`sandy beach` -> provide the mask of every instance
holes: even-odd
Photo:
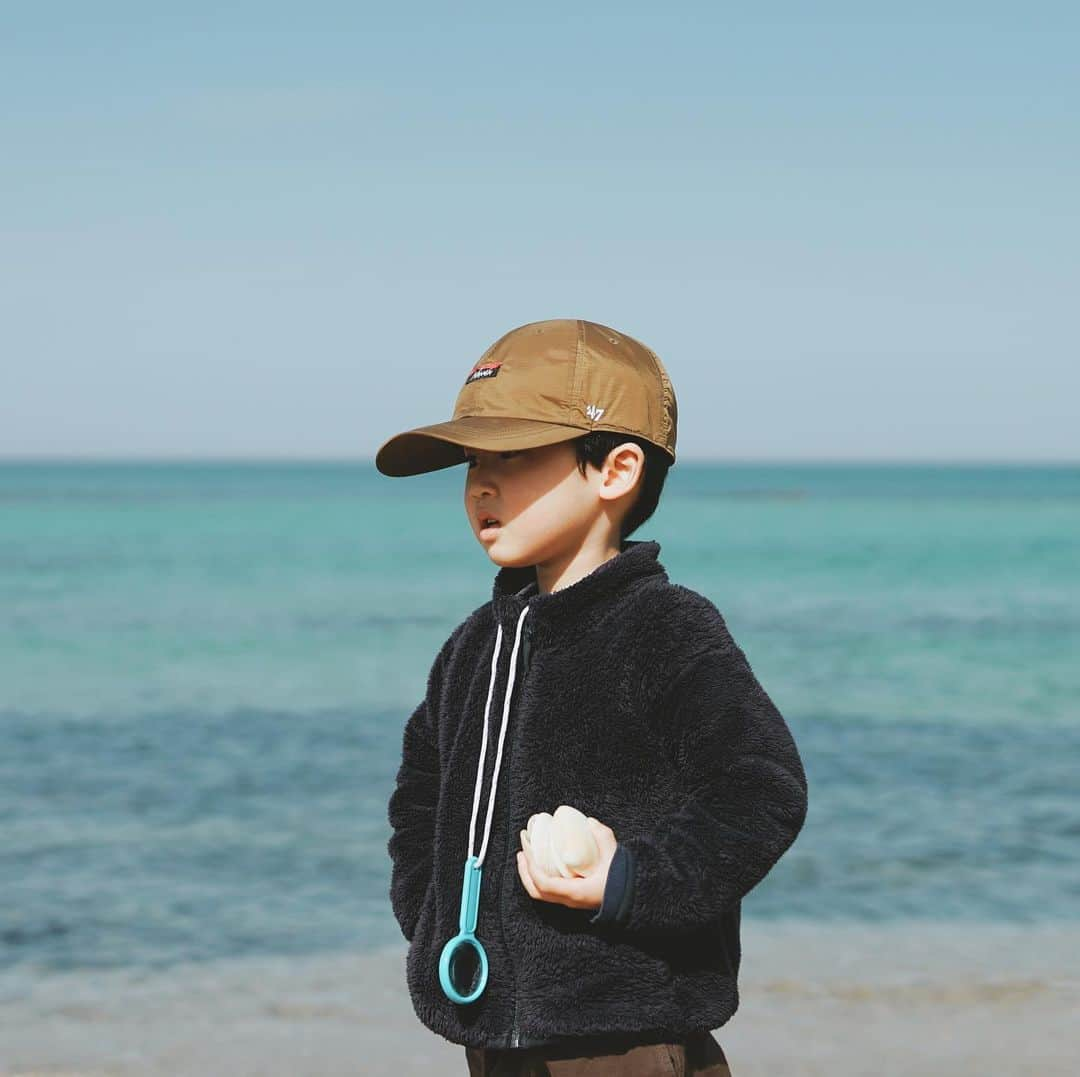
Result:
[[[887,927],[745,921],[740,1009],[724,1027],[715,1031],[736,1076],[791,1075],[980,1075],[1003,1069],[1048,1077],[1075,1073],[1080,1059],[1080,984],[1074,956],[1080,952],[1080,926],[930,925]],[[118,1077],[130,1075],[230,1075],[234,1077],[340,1077],[361,1074],[453,1074],[466,1072],[463,1049],[430,1033],[413,1015],[404,980],[405,945],[370,955],[240,961],[187,966],[164,973],[90,972],[39,977],[30,989],[25,972],[0,975],[0,1073],[7,1077]]]

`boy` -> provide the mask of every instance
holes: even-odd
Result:
[[[375,466],[387,476],[406,476],[466,463],[464,502],[472,529],[498,570],[491,598],[454,629],[433,662],[425,695],[404,728],[402,761],[390,803],[391,905],[409,946],[406,976],[416,1015],[429,1029],[465,1047],[469,1073],[475,1074],[729,1074],[722,1049],[710,1034],[737,1010],[741,900],[768,872],[800,832],[807,810],[807,782],[793,738],[710,599],[668,580],[656,542],[625,537],[652,514],[675,455],[677,404],[670,380],[658,357],[641,343],[601,324],[555,319],[522,326],[501,337],[468,372],[451,420],[397,434],[378,449]],[[584,812],[599,855],[584,875],[548,876],[522,835],[531,816],[563,804]]]

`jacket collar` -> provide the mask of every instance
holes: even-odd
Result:
[[[569,586],[544,594],[538,592],[535,566],[501,568],[495,577],[492,602],[493,615],[512,639],[517,619],[525,605],[530,606],[525,624],[537,639],[551,639],[570,630],[580,631],[594,623],[636,582],[647,577],[667,573],[658,559],[660,548],[659,542],[624,539],[618,553]]]

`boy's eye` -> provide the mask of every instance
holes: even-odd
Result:
[[[521,450],[502,451],[498,455],[504,459],[515,457],[521,454]],[[475,454],[465,454],[465,460],[471,470],[475,465],[477,461]]]

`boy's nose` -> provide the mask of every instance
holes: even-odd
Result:
[[[468,470],[466,480],[468,489],[473,496],[478,498],[483,491],[494,489],[494,483],[485,464],[478,461]]]

